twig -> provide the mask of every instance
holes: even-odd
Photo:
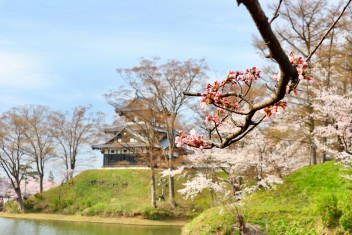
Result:
[[[281,6],[283,0],[280,0],[278,5],[273,15],[273,16],[269,22],[270,25],[279,15],[279,13],[278,13]]]
[[[340,19],[351,2],[352,0],[349,0],[343,9],[338,17],[328,30],[322,38],[318,44],[310,54],[306,60],[307,61],[309,61],[314,54],[320,46],[330,32],[335,26]]]
[[[226,97],[233,96],[238,97],[242,99],[243,99],[243,95],[239,94],[241,93],[235,92],[226,92],[228,93],[223,93],[219,96],[222,97]],[[184,91],[183,94],[187,96],[203,96],[201,95],[205,94],[207,93],[192,92]]]
[[[274,93],[275,93],[275,89],[271,88],[267,83],[265,84],[268,89]]]

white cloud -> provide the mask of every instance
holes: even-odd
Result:
[[[46,77],[46,73],[44,68],[39,62],[37,58],[24,54],[6,53],[0,52],[0,87],[3,89],[41,89],[46,87],[50,85],[50,83]]]

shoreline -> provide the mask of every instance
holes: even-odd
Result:
[[[140,218],[115,217],[102,217],[92,216],[90,217],[78,215],[67,215],[53,214],[33,213],[29,213],[17,214],[5,212],[0,212],[0,218],[5,218],[22,219],[31,220],[54,221],[60,221],[81,222],[90,223],[113,224],[129,225],[148,226],[169,226],[182,227],[188,222],[181,220],[164,220],[166,221],[158,220],[148,220]]]

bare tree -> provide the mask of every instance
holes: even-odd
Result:
[[[1,116],[0,123],[0,166],[5,172],[10,181],[13,188],[17,196],[17,200],[19,204],[20,210],[24,211],[24,205],[22,196],[22,192],[20,187],[21,181],[26,177],[26,171],[29,167],[31,163],[30,158],[26,154],[24,146],[26,139],[23,126],[25,125],[25,121],[22,117],[17,114],[16,110],[12,109]]]
[[[168,168],[173,169],[173,164],[175,145],[175,137],[177,126],[177,121],[180,116],[180,114],[188,102],[188,97],[183,95],[183,91],[188,91],[191,89],[197,89],[198,85],[206,78],[205,71],[208,70],[204,60],[187,60],[183,62],[175,60],[171,60],[163,64],[159,64],[159,57],[152,60],[142,59],[139,66],[123,69],[117,69],[118,72],[133,91],[137,92],[141,97],[150,99],[150,105],[162,114],[165,121],[165,128],[167,132],[168,146]],[[175,193],[173,176],[169,175],[169,194],[170,204],[175,208]],[[109,94],[110,99],[114,100],[114,103],[119,103],[119,99],[114,99],[114,94],[120,92],[119,90]]]
[[[60,158],[63,160],[65,166],[66,174],[66,180],[72,179],[75,170],[77,166],[77,162],[79,154],[82,149],[85,145],[89,145],[95,142],[97,135],[99,129],[103,119],[103,115],[100,113],[93,114],[88,112],[91,107],[82,107],[80,106],[73,109],[73,113],[71,114],[58,112],[54,112],[51,116],[51,132],[59,147]]]
[[[49,118],[50,113],[47,107],[38,105],[30,105],[28,106],[22,106],[15,108],[15,109],[19,116],[23,118],[24,123],[23,128],[23,132],[25,137],[26,143],[24,147],[27,155],[32,158],[36,166],[36,171],[39,178],[40,192],[43,192],[43,187],[44,171],[46,163],[52,158],[54,157],[54,153],[53,138],[52,133],[49,128],[50,127]]]

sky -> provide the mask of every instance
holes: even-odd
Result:
[[[212,79],[222,79],[230,69],[241,69],[259,64],[261,60],[251,45],[251,37],[255,31],[255,27],[243,5],[238,7],[233,0],[171,1],[154,0],[146,1],[132,0],[126,1],[118,0],[86,1],[49,0],[0,0],[0,114],[15,106],[29,104],[47,105],[53,110],[68,111],[79,105],[93,105],[94,111],[101,111],[112,117],[113,110],[102,95],[124,83],[116,72],[116,68],[127,68],[137,65],[141,56],[148,59],[158,56],[163,60],[172,59],[185,60],[189,58],[199,59],[205,58],[210,68],[209,74]]]

